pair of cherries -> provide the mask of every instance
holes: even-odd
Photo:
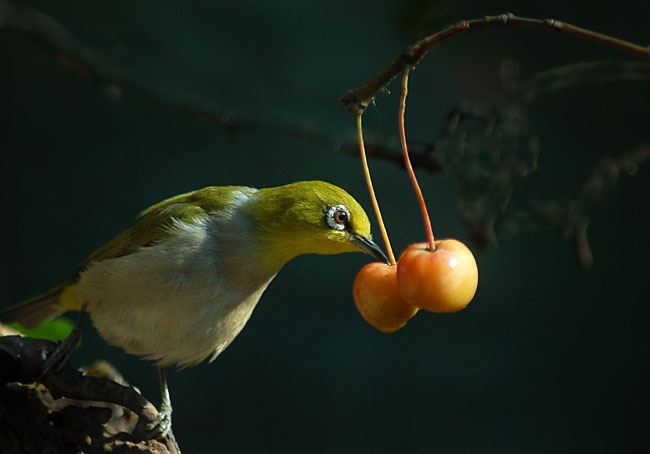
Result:
[[[398,116],[398,124],[400,140],[404,154],[405,167],[413,185],[420,206],[428,239],[427,243],[414,243],[406,249],[396,264],[374,191],[367,162],[362,131],[362,111],[357,112],[356,121],[361,160],[367,184],[391,264],[377,262],[371,263],[362,268],[355,278],[353,293],[356,306],[363,317],[370,325],[385,333],[391,333],[400,329],[421,309],[439,313],[457,312],[465,308],[475,294],[478,282],[478,270],[474,256],[465,244],[453,239],[447,239],[435,241],[426,205],[409,158],[404,123],[408,80],[410,65],[403,67],[402,86]]]
[[[464,244],[454,239],[443,239],[434,242],[434,250],[428,242],[412,244],[405,250],[395,265],[389,265],[379,262],[370,263],[361,269],[355,278],[353,294],[357,308],[365,320],[372,326],[384,333],[391,333],[401,329],[421,308],[436,313],[456,312],[465,308],[473,298],[478,284],[478,270],[474,256]]]

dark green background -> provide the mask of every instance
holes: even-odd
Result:
[[[481,273],[478,293],[468,309],[455,315],[420,314],[394,335],[383,335],[366,324],[355,310],[350,291],[356,271],[370,259],[360,254],[326,257],[300,257],[286,266],[266,292],[243,333],[217,361],[170,375],[175,432],[185,452],[350,452],[648,452],[650,435],[649,218],[650,172],[646,164],[634,178],[623,178],[614,193],[595,208],[589,234],[595,258],[595,268],[585,273],[558,232],[545,231],[513,238],[476,255]],[[243,132],[232,137],[219,127],[114,95],[54,62],[41,45],[0,29],[0,149],[2,153],[2,306],[14,303],[63,281],[83,258],[130,223],[138,211],[168,196],[209,185],[243,184],[262,187],[318,178],[343,186],[370,208],[358,160],[291,138],[264,132]],[[269,121],[292,120],[326,133],[335,141],[354,140],[354,118],[336,107],[338,96],[373,77],[408,44],[452,21],[511,11],[523,16],[552,17],[641,43],[650,43],[650,3],[641,1],[430,2],[365,0],[316,2],[83,2],[79,1],[29,2],[63,24],[115,74],[162,97]],[[542,151],[534,194],[518,193],[518,197],[572,197],[601,156],[620,154],[649,139],[650,90],[646,82],[579,87],[553,94],[533,106],[530,127],[542,136]],[[497,72],[501,58],[517,58],[525,76],[556,66],[584,60],[633,58],[599,46],[549,32],[498,30],[468,34],[432,52],[412,75],[407,124],[409,139],[435,141],[444,115],[463,98],[489,100],[498,90]],[[373,161],[371,169],[396,251],[424,237],[408,178],[397,165]],[[154,367],[105,344],[88,323],[73,363],[80,366],[101,357],[112,362],[155,403],[159,398]],[[437,234],[468,240],[453,207],[459,186],[453,177],[419,172]],[[364,116],[368,130],[396,138],[396,83]]]

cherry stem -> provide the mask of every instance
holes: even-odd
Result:
[[[360,113],[356,115],[356,121],[358,140],[362,164],[365,178],[374,210],[377,217],[380,230],[387,252],[388,257],[392,266],[396,264],[395,258],[388,235],[374,190],[368,165],[362,131],[362,114]]]
[[[400,139],[404,155],[404,160],[407,172],[410,178],[415,191],[420,207],[424,223],[430,250],[435,250],[434,236],[425,201],[409,158],[405,130],[404,121],[406,106],[406,99],[408,92],[408,78],[410,70],[410,66],[405,66],[403,71],[401,93],[398,114],[398,124]]]

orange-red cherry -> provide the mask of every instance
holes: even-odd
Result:
[[[398,262],[397,277],[399,291],[405,300],[418,307],[433,312],[443,313],[460,311],[466,307],[472,299],[476,291],[478,283],[478,271],[475,259],[471,251],[462,242],[452,239],[435,240],[435,250],[430,250],[429,243],[415,243],[408,247],[403,253]]]
[[[358,310],[367,323],[384,333],[391,333],[400,329],[417,313],[418,309],[403,298],[399,291],[397,281],[397,266],[389,265],[379,262],[373,262],[363,267],[356,276],[353,288],[354,301]]]

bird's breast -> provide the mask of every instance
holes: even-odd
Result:
[[[165,239],[153,245],[140,248],[131,254],[94,263],[81,274],[79,284],[93,322],[101,335],[109,342],[124,349],[130,353],[156,360],[160,366],[177,365],[181,367],[194,365],[209,357],[213,359],[229,345],[245,325],[262,294],[278,271],[257,267],[256,249],[245,225],[236,224],[236,230],[227,221],[207,219],[196,223],[177,223]]]

